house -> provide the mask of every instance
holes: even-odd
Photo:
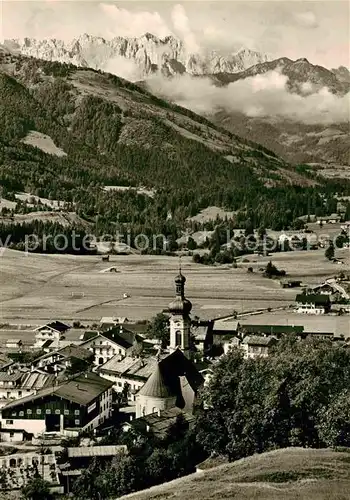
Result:
[[[240,338],[239,338],[236,336],[232,336],[231,338],[227,337],[224,341],[223,344],[223,348],[224,354],[227,354],[231,349],[235,347],[239,347],[241,342]]]
[[[221,346],[224,350],[224,345],[231,343],[232,338],[237,337],[239,327],[239,323],[234,317],[230,316],[229,317],[214,319],[208,329],[206,344],[208,347],[217,346]]]
[[[44,374],[36,370],[28,371],[30,370],[25,371],[18,369],[12,369],[11,366],[7,372],[0,372],[0,397],[6,405],[7,401],[5,400],[17,399],[34,394],[38,391],[53,384],[56,378],[52,375]]]
[[[306,223],[309,223],[316,222],[317,218],[315,214],[306,214],[308,215],[299,216],[298,219]]]
[[[334,213],[329,216],[319,216],[318,221],[317,219],[317,224],[321,224],[328,223],[333,224],[342,222],[341,221],[341,217],[339,214],[335,213]]]
[[[59,476],[58,477],[59,471],[55,455],[54,453],[49,453],[41,454],[35,451],[29,450],[19,450],[15,453],[0,456],[0,467],[2,471],[6,471],[6,483],[4,487],[2,482],[2,487],[7,490],[17,490],[26,484],[27,480],[28,468],[37,468],[38,471],[43,479],[49,483],[50,491],[57,493],[63,493],[63,488],[60,487]]]
[[[124,317],[102,317],[100,321],[101,328],[104,329],[109,329],[117,325],[126,323],[127,321],[128,323],[128,318]]]
[[[110,463],[116,457],[129,453],[126,445],[98,445],[96,446],[90,446],[68,447],[67,450],[67,462],[60,465],[60,473],[66,494],[67,493],[71,492],[76,477],[81,475],[84,469],[88,468],[94,459],[98,459],[100,465],[104,465],[105,461]]]
[[[68,369],[75,369],[75,371],[85,371],[92,362],[94,355],[89,349],[73,344],[63,347],[58,350],[50,352],[36,359],[32,364],[32,366],[50,373],[58,373]]]
[[[35,437],[49,433],[67,436],[76,436],[85,431],[93,430],[110,417],[112,409],[112,383],[94,373],[85,373],[51,387],[45,388],[33,395],[27,396],[9,403],[0,409],[0,428],[15,432],[21,430]]]
[[[120,393],[127,389],[127,396],[130,403],[134,403],[136,393],[140,390],[155,369],[157,362],[156,356],[150,356],[146,358],[127,356],[121,359],[119,355],[116,355],[98,368],[98,373],[103,377],[113,382],[113,387],[116,392]],[[166,354],[162,354],[162,359]]]
[[[241,348],[244,353],[244,358],[249,359],[254,359],[260,357],[267,357],[272,347],[279,341],[274,337],[270,336],[266,337],[255,335],[247,335],[243,340],[241,344]]]
[[[324,314],[330,312],[331,304],[329,296],[324,294],[297,294],[296,299],[297,305],[295,310],[297,313],[316,314]]]
[[[59,321],[54,321],[38,327],[34,330],[35,334],[35,338],[34,349],[42,349],[45,345],[46,347],[50,346],[51,349],[56,349],[61,347],[60,341],[64,339],[64,335],[71,327]]]
[[[142,338],[133,332],[126,329],[121,325],[102,332],[88,332],[83,336],[83,341],[79,346],[85,349],[90,349],[94,354],[94,364],[97,366],[101,366],[116,355],[122,358],[129,354],[137,343],[142,343]]]
[[[202,352],[206,350],[208,346],[208,335],[211,330],[212,326],[212,322],[208,321],[193,321],[191,325],[191,334],[192,342],[195,346],[197,350]]]

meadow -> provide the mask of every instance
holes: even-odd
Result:
[[[101,256],[80,256],[31,254],[5,249],[0,258],[0,278],[1,282],[0,305],[0,323],[16,323],[41,324],[47,320],[58,319],[69,321],[76,320],[92,322],[100,320],[102,316],[122,316],[132,320],[148,319],[165,308],[175,295],[174,279],[178,271],[178,259],[174,257],[137,255],[111,256],[108,263],[102,261]],[[234,269],[230,266],[211,267],[193,263],[190,257],[182,257],[182,270],[187,279],[186,295],[193,303],[192,317],[197,316],[206,319],[232,314],[233,310],[239,313],[261,309],[281,307],[293,304],[298,289],[282,289],[278,280],[265,279],[260,270],[270,259],[278,268],[286,270],[289,278],[301,279],[305,283],[317,283],[349,268],[349,250],[337,251],[338,256],[344,258],[344,264],[338,265],[326,260],[323,250],[306,252],[299,251],[280,253],[267,257],[249,256]],[[100,272],[112,266],[118,272]],[[248,274],[247,267],[252,267],[254,272]]]
[[[223,465],[206,470],[139,492],[122,497],[122,499],[145,500],[170,500],[174,499],[189,500],[195,499],[210,500],[228,499],[250,500],[254,499],[259,500],[345,500],[349,499],[350,475],[350,452],[333,451],[328,449],[315,449],[287,448],[245,458],[227,465]]]

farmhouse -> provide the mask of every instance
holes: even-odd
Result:
[[[5,372],[0,372],[0,397],[5,405],[10,399],[19,399],[30,394],[34,394],[38,391],[54,383],[54,377],[55,376],[41,373],[35,370],[29,371],[30,370],[25,371],[18,369],[13,369],[12,366]]]
[[[85,349],[90,349],[94,354],[94,364],[97,366],[101,366],[111,359],[116,355],[122,358],[132,351],[135,344],[142,343],[142,338],[133,332],[126,329],[121,325],[103,332],[87,332],[83,337],[83,342],[79,345]]]
[[[0,422],[1,429],[13,432],[22,431],[35,437],[39,435],[50,433],[68,436],[75,436],[82,432],[94,429],[110,417],[112,409],[112,383],[93,373],[86,373],[54,386],[42,389],[34,395],[27,396],[7,404],[1,409]]]
[[[328,295],[320,294],[298,294],[296,297],[297,306],[295,311],[299,313],[314,314],[324,314],[329,312],[331,307],[330,299]]]
[[[244,356],[246,359],[262,357],[267,357],[271,349],[278,341],[275,337],[270,336],[266,337],[255,335],[249,335],[244,338],[241,344],[241,347],[244,353]]]
[[[35,338],[34,349],[39,349],[50,346],[50,349],[56,349],[61,347],[60,341],[64,339],[64,335],[71,327],[59,321],[55,321],[46,324],[35,329]]]
[[[75,371],[83,371],[88,368],[94,356],[91,350],[72,344],[58,350],[47,353],[33,361],[32,366],[50,373],[58,373],[68,369],[75,369]]]

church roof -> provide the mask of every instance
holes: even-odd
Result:
[[[189,314],[192,308],[192,304],[191,303],[188,299],[178,296],[169,304],[168,311],[173,313],[188,314]]]
[[[154,371],[145,384],[139,392],[140,395],[159,398],[166,398],[170,397],[175,396],[170,389],[166,384],[158,363],[156,366]]]

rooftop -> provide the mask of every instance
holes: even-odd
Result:
[[[102,457],[110,456],[114,456],[120,453],[127,453],[127,445],[105,445],[103,446],[99,446],[77,447],[69,447],[67,450],[68,454],[68,458],[81,457],[89,457],[104,456]]]
[[[62,333],[70,329],[70,326],[59,321],[52,321],[54,322],[50,322],[35,329],[35,331],[39,331],[44,328],[51,328]]]
[[[160,412],[160,415],[156,413],[149,414],[139,418],[132,421],[132,425],[136,427],[141,427],[146,428],[148,425],[156,437],[162,438],[166,437],[167,432],[170,426],[175,423],[179,415],[182,415],[187,422],[189,426],[194,423],[195,417],[191,414],[183,411],[176,407],[166,410]]]
[[[243,331],[249,334],[250,333],[261,333],[274,335],[277,334],[302,334],[304,330],[304,327],[299,325],[275,325],[277,324],[272,325],[260,324],[262,325],[256,324],[245,324],[241,326]]]
[[[74,402],[80,405],[85,406],[95,399],[101,394],[113,386],[113,383],[93,373],[89,372],[88,373],[82,374],[58,385],[39,390],[35,395],[31,395],[12,402],[3,407],[3,409],[10,409],[47,396],[52,395]]]
[[[161,371],[158,363],[155,368],[152,374],[144,385],[138,393],[140,395],[159,398],[167,398],[171,397],[176,396],[172,391],[166,384],[164,377]]]
[[[251,336],[246,336],[243,340],[242,344],[247,344],[257,346],[269,346],[275,343],[276,343],[277,339],[274,337],[269,336],[269,337],[250,335]]]
[[[330,299],[328,295],[320,294],[298,294],[296,297],[296,302],[298,302],[304,304],[329,305],[330,303]]]

